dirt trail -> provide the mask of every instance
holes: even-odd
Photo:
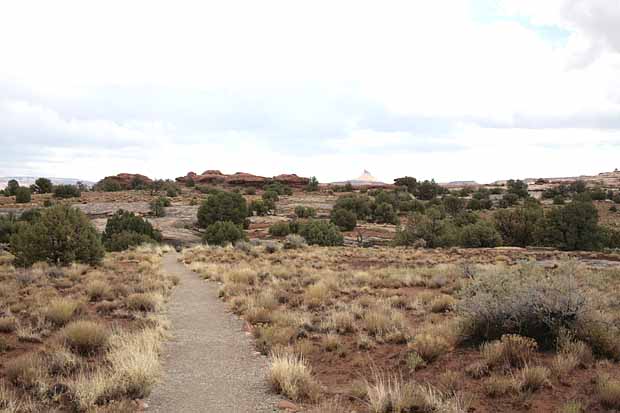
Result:
[[[242,321],[226,311],[226,306],[217,297],[217,286],[213,283],[206,282],[190,271],[181,263],[177,261],[178,254],[173,252],[166,255],[163,260],[163,269],[170,274],[178,275],[182,281],[174,290],[169,307],[169,318],[171,322],[173,336],[164,348],[163,361],[163,378],[146,401],[150,412],[170,413],[175,412],[192,413],[197,412],[224,413],[274,412],[278,398],[269,392],[266,376],[268,366],[265,358],[256,354],[250,339],[242,330]]]

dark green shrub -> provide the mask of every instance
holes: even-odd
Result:
[[[266,190],[262,195],[262,199],[265,201],[274,203],[278,201],[279,201],[279,193],[274,190]]]
[[[268,214],[270,210],[268,205],[261,199],[256,199],[250,202],[249,210],[249,213],[252,214],[254,213],[258,216],[264,216]]]
[[[469,200],[466,205],[466,208],[473,211],[481,210],[482,209],[482,205],[481,200],[476,198],[473,198]]]
[[[545,223],[543,210],[539,205],[529,204],[510,210],[498,210],[493,216],[496,227],[505,245],[524,247],[530,245],[540,245],[543,235]]]
[[[15,196],[16,192],[19,187],[19,183],[16,179],[13,179],[9,180],[6,187],[4,191],[6,196]]]
[[[31,202],[31,191],[29,188],[25,187],[18,187],[15,193],[16,201],[16,203],[27,203]]]
[[[248,195],[256,195],[256,188],[252,187],[249,187],[245,189],[245,194]]]
[[[439,207],[432,207],[427,210],[425,214],[418,213],[414,213],[409,216],[405,225],[402,229],[398,227],[394,241],[395,245],[410,246],[418,244],[422,239],[426,247],[433,248],[451,245],[456,236],[454,225],[450,225]]]
[[[54,197],[59,198],[63,198],[63,199],[67,198],[80,197],[81,193],[77,186],[73,185],[58,185],[54,187]]]
[[[290,226],[289,222],[283,221],[279,222],[277,222],[273,224],[269,227],[269,234],[273,236],[284,236],[288,235],[292,232]]]
[[[292,188],[280,182],[272,182],[264,187],[264,192],[271,191],[275,192],[279,195],[290,195],[294,194]]]
[[[138,245],[144,241],[145,237],[155,242],[161,241],[161,233],[153,228],[149,222],[141,217],[136,215],[132,212],[122,210],[118,210],[113,216],[108,219],[105,230],[103,234],[103,242],[107,249],[113,251],[118,251],[118,248]],[[137,234],[130,237],[131,234],[118,235],[115,239],[114,235],[123,233],[123,232]],[[127,245],[127,240],[132,240],[138,243]]]
[[[229,243],[234,243],[237,241],[246,239],[243,229],[238,225],[230,221],[219,221],[212,224],[207,227],[203,238],[203,241],[211,245],[225,245]]]
[[[507,208],[516,204],[519,200],[519,196],[513,193],[505,193],[500,201],[499,205],[503,208]]]
[[[316,211],[314,208],[310,207],[301,206],[297,206],[294,211],[296,216],[299,218],[312,218],[316,216]]]
[[[521,180],[515,180],[511,179],[506,184],[508,193],[516,195],[519,198],[526,198],[529,196],[527,183]]]
[[[391,204],[383,202],[376,205],[373,212],[373,220],[378,223],[382,224],[384,223],[396,225],[399,223],[399,219],[396,213],[394,208]]]
[[[547,214],[546,227],[546,241],[555,247],[566,250],[590,250],[597,249],[600,245],[600,234],[598,224],[598,213],[592,202],[574,201],[565,206],[553,209]]]
[[[219,191],[207,196],[207,198],[200,207],[197,214],[198,224],[201,228],[205,228],[214,223],[220,221],[229,221],[237,225],[244,225],[245,220],[248,215],[248,210],[245,198],[242,195],[229,192]]]
[[[333,209],[345,209],[354,212],[356,215],[358,220],[366,220],[371,214],[371,199],[366,195],[346,195],[338,198],[335,203]]]
[[[620,192],[618,192],[614,194],[612,199],[614,203],[619,204],[620,204]]]
[[[328,221],[320,220],[313,220],[301,225],[299,232],[301,236],[303,236],[310,245],[333,246],[343,245],[344,238],[337,226]]]
[[[12,213],[8,215],[0,215],[0,243],[8,243],[12,234],[14,234],[17,230],[17,226],[18,226],[16,218]]]
[[[20,221],[24,221],[32,223],[37,220],[41,217],[41,210],[37,208],[33,208],[25,211],[20,215],[19,219]]]
[[[423,202],[418,200],[412,199],[414,200],[401,201],[399,207],[400,212],[406,213],[411,212],[417,212],[424,213],[425,209],[425,206]]]
[[[51,193],[53,190],[53,185],[50,179],[41,177],[42,178],[38,178],[35,182],[36,192],[40,194]]]
[[[142,234],[132,231],[123,231],[118,233],[114,233],[106,239],[105,246],[108,251],[123,251],[135,246],[141,245],[147,243],[155,243],[156,241],[152,238],[144,234]]]
[[[304,189],[308,192],[314,192],[318,191],[319,187],[319,182],[315,176],[314,176],[310,178],[310,180]]]
[[[16,232],[10,237],[10,249],[15,257],[15,264],[23,266],[29,266],[38,261],[46,261],[54,265],[67,265],[74,261],[92,264],[99,263],[104,253],[99,235],[86,215],[77,209],[59,205],[43,210],[40,217],[31,223],[27,222],[20,223]]]
[[[461,212],[465,209],[465,200],[461,198],[452,195],[448,195],[443,198],[442,202],[446,212],[451,215],[455,215]]]
[[[563,205],[565,204],[565,200],[563,196],[561,195],[557,195],[553,197],[553,204],[556,205]]]
[[[475,223],[463,226],[460,231],[459,244],[464,247],[469,248],[497,247],[501,242],[501,237],[491,222],[481,220]]]
[[[342,208],[332,209],[330,216],[331,222],[338,226],[341,230],[346,231],[352,231],[356,227],[357,223],[357,217],[355,212]]]
[[[192,177],[188,177],[186,181],[185,180],[185,185],[190,188],[196,187],[195,186],[195,182],[193,178]]]
[[[172,186],[170,186],[166,189],[166,193],[167,197],[175,198],[176,197],[179,195],[179,191],[176,187]]]

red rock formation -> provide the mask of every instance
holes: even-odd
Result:
[[[281,184],[287,185],[291,187],[298,188],[302,188],[309,184],[310,178],[300,177],[295,174],[281,174],[274,177],[272,181],[283,183]]]
[[[118,182],[122,189],[132,189],[134,182],[139,181],[145,184],[150,184],[154,181],[146,176],[139,174],[121,173],[114,176],[109,176],[103,179]]]
[[[269,179],[264,177],[242,172],[237,172],[234,174],[226,176],[226,183],[230,185],[237,186],[253,186],[260,187],[268,183]]]

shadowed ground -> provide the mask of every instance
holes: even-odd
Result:
[[[216,284],[203,281],[177,261],[178,255],[174,252],[166,255],[163,260],[163,268],[167,273],[180,276],[181,282],[174,290],[169,307],[169,317],[172,327],[172,339],[165,345],[163,357],[163,378],[146,401],[148,405],[148,411],[165,413],[180,412],[186,413],[201,412],[227,413],[274,412],[278,398],[269,392],[266,376],[268,366],[265,358],[255,353],[250,339],[242,330],[242,321],[226,311],[225,304],[218,299]]]

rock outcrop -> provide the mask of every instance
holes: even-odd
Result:
[[[114,176],[109,176],[103,179],[105,180],[117,182],[121,187],[123,189],[133,189],[137,183],[141,183],[147,185],[151,184],[154,181],[148,177],[144,175],[138,174],[125,173],[121,173]]]
[[[307,185],[310,180],[309,178],[301,177],[295,174],[283,174],[270,178],[243,172],[238,172],[227,175],[218,170],[206,170],[200,175],[190,171],[186,176],[176,178],[176,181],[185,184],[191,179],[197,184],[217,184],[233,186],[248,187],[262,187],[272,182],[279,182],[294,188],[301,188]]]

